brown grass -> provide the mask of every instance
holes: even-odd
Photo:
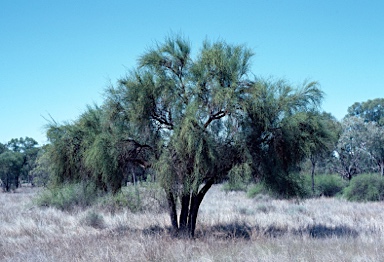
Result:
[[[215,186],[208,193],[202,204],[199,216],[196,240],[173,239],[166,231],[170,224],[167,214],[162,212],[152,213],[148,212],[134,213],[124,210],[113,214],[93,208],[68,213],[51,208],[40,208],[33,205],[31,201],[37,189],[24,188],[15,193],[0,193],[0,261],[7,261],[328,261],[382,261],[382,251],[384,247],[384,203],[351,203],[343,200],[330,198],[311,199],[300,202],[284,200],[274,200],[262,195],[254,199],[247,199],[244,193],[236,192],[224,193],[219,186]]]

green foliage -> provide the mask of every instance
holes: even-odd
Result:
[[[122,190],[115,194],[109,194],[104,197],[100,200],[100,204],[102,208],[107,210],[113,213],[124,208],[128,208],[130,211],[135,212],[141,211],[143,207],[142,202],[142,197],[139,190],[139,186],[130,186],[122,188]]]
[[[348,112],[347,116],[353,116],[358,117],[362,119],[366,122],[376,122],[378,125],[383,126],[384,124],[384,98],[375,98],[377,99],[370,100],[363,102],[357,102],[348,108]]]
[[[70,211],[77,207],[84,208],[92,205],[97,199],[99,194],[97,192],[94,184],[76,183],[78,184],[67,184],[57,187],[48,188],[41,192],[35,199],[35,203],[40,206],[51,206],[64,211]]]
[[[263,181],[264,185],[268,188],[275,197],[280,198],[290,198],[294,197],[305,198],[311,195],[309,179],[306,176],[295,173],[289,173],[284,176],[280,175],[268,176]]]
[[[236,166],[231,169],[228,175],[228,181],[224,184],[223,188],[225,192],[232,191],[246,191],[249,184],[251,180],[252,171],[250,165],[245,163],[246,164],[238,165]]]
[[[342,176],[350,180],[354,175],[369,171],[370,162],[370,158],[369,154],[365,149],[366,137],[369,132],[363,120],[359,118],[355,117],[348,117],[343,119],[342,123],[342,132],[337,145],[336,149],[337,153],[337,157],[335,159],[335,167],[338,173]]]
[[[318,88],[316,82],[306,83],[300,88],[296,90],[283,81],[258,81],[252,93],[247,109],[247,116],[244,120],[244,138],[246,142],[248,155],[252,160],[254,173],[263,183],[278,195],[287,197],[298,196],[305,197],[308,193],[305,185],[306,183],[305,178],[299,175],[299,166],[314,150],[316,141],[312,137],[313,130],[316,130],[318,122],[313,116],[316,109],[322,98],[322,93]]]
[[[35,164],[36,158],[38,153],[40,149],[37,147],[37,143],[33,138],[25,137],[27,138],[12,139],[5,145],[0,144],[0,178],[2,181],[2,186],[4,191],[8,191],[13,190],[19,187],[20,181],[28,182],[32,182],[32,177],[31,179],[30,172]]]
[[[315,195],[317,196],[321,196],[332,197],[337,195],[343,192],[343,189],[347,186],[348,182],[340,177],[340,175],[334,174],[330,175],[319,175],[315,176]]]
[[[248,192],[247,190],[247,195],[249,198],[253,198],[257,196],[258,195],[271,195],[271,191],[262,183],[256,183],[249,187]]]
[[[2,187],[4,191],[8,192],[15,189],[19,186],[19,178],[21,171],[23,167],[23,157],[22,153],[18,152],[10,151],[8,150],[0,154],[0,178],[2,182]]]
[[[265,180],[255,184],[250,187],[247,192],[248,197],[253,198],[259,195],[267,195],[274,198],[294,198],[292,197],[306,198],[311,196],[311,189],[309,177],[304,175],[294,174],[289,173],[287,178],[280,176],[273,176],[277,180],[271,181],[267,181]]]
[[[351,201],[380,201],[384,200],[384,178],[375,174],[363,174],[355,177],[351,180],[349,185],[345,188],[344,193],[345,198]]]
[[[34,185],[42,187],[46,187],[48,185],[51,174],[51,162],[48,154],[46,153],[48,145],[45,145],[40,149],[35,161],[33,169],[30,172],[30,176],[32,177]]]
[[[142,168],[145,164],[147,157],[146,152],[147,146],[142,146],[132,139],[130,139],[128,134],[120,129],[122,123],[115,124],[113,121],[114,113],[108,110],[113,110],[113,107],[103,111],[101,107],[88,107],[78,120],[71,124],[59,125],[56,122],[50,123],[47,133],[50,143],[46,148],[42,160],[46,157],[50,159],[50,164],[48,168],[51,175],[51,184],[58,186],[67,183],[78,183],[84,181],[90,181],[95,184],[98,190],[115,194],[119,191],[127,177],[132,167]]]

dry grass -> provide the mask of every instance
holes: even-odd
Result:
[[[384,203],[352,203],[337,199],[324,198],[307,200],[300,203],[294,201],[274,200],[264,196],[249,200],[240,192],[226,194],[219,186],[214,186],[208,194],[202,204],[199,217],[196,240],[173,239],[168,235],[169,219],[166,213],[133,213],[126,211],[113,214],[94,209],[80,210],[69,213],[50,208],[37,208],[30,201],[36,193],[36,189],[22,189],[15,193],[0,193],[0,261],[328,261],[382,261],[382,251],[384,247]]]

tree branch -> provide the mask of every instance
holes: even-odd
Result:
[[[204,128],[207,128],[212,121],[219,119],[227,115],[228,111],[224,111],[222,110],[214,114],[211,114],[209,118],[205,124],[204,123]]]

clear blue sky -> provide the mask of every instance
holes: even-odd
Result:
[[[384,97],[384,1],[364,1],[360,0],[336,1],[317,0],[287,1],[259,0],[239,1],[216,0],[198,1],[167,0],[161,1],[128,1],[18,0],[0,0],[0,142],[4,143],[13,138],[29,136],[35,139],[41,144],[46,142],[44,125],[50,114],[59,123],[74,120],[85,110],[87,104],[102,103],[104,90],[136,65],[137,58],[148,48],[172,33],[183,33],[191,42],[194,49],[198,51],[204,39],[216,40],[220,39],[235,44],[244,44],[253,49],[255,53],[252,71],[256,76],[284,78],[296,86],[306,79],[319,81],[326,96],[322,108],[340,119],[347,113],[347,108],[355,102]]]

